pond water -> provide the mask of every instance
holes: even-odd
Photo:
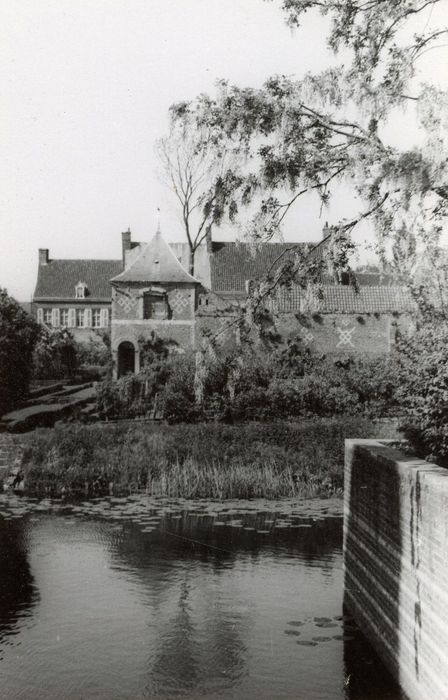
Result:
[[[2,496],[0,502],[0,692],[2,699],[135,700],[139,698],[234,698],[326,700],[399,699],[401,694],[352,620],[342,612],[342,518],[340,501],[280,501],[197,502],[140,497],[104,499],[74,504]]]

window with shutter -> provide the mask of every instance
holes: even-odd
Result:
[[[92,311],[90,308],[86,308],[84,312],[84,326],[90,328],[92,327]]]
[[[42,308],[38,308],[37,311],[37,320],[39,324],[43,324],[44,322],[43,314],[43,310]]]
[[[76,327],[84,327],[84,309],[76,309]]]
[[[109,309],[105,308],[101,310],[101,326],[106,328],[109,324]]]
[[[68,316],[69,321],[68,326],[71,327],[75,327],[76,325],[76,313],[74,308],[70,309],[69,310],[69,318]]]
[[[52,311],[52,326],[55,327],[59,327],[60,325],[60,313],[59,308],[54,308]]]
[[[44,321],[45,325],[52,327],[52,309],[48,308],[49,309],[44,309]]]
[[[92,310],[92,327],[97,328],[101,327],[101,309],[97,308]]]
[[[143,319],[167,319],[167,304],[165,295],[159,295],[149,292],[145,292],[143,296]]]

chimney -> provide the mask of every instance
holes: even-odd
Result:
[[[39,265],[47,265],[49,262],[49,249],[40,249],[38,250],[39,260]]]
[[[205,238],[206,242],[206,247],[207,253],[212,253],[213,251],[213,245],[211,231],[211,227],[209,224],[206,229],[206,234]]]
[[[328,237],[331,233],[333,228],[328,225],[328,221],[326,221],[324,226],[322,230],[322,238],[324,239]]]
[[[129,227],[128,230],[124,232],[122,232],[122,258],[123,268],[124,270],[126,259],[126,251],[129,251],[131,248],[131,232]]]

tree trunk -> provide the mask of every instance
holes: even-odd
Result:
[[[190,275],[194,276],[194,265],[195,251],[194,249],[190,247],[189,254],[189,265],[188,270]]]

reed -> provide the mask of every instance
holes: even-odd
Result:
[[[123,424],[61,425],[51,429],[40,429],[29,435],[23,461],[27,492],[42,493],[54,495],[84,493],[92,495],[109,492],[130,493],[145,490],[150,493],[171,497],[224,499],[233,498],[327,497],[342,494],[343,484],[344,437],[398,437],[394,424],[342,417],[332,419],[320,418],[301,422],[255,423],[236,425],[209,424],[189,425]]]

